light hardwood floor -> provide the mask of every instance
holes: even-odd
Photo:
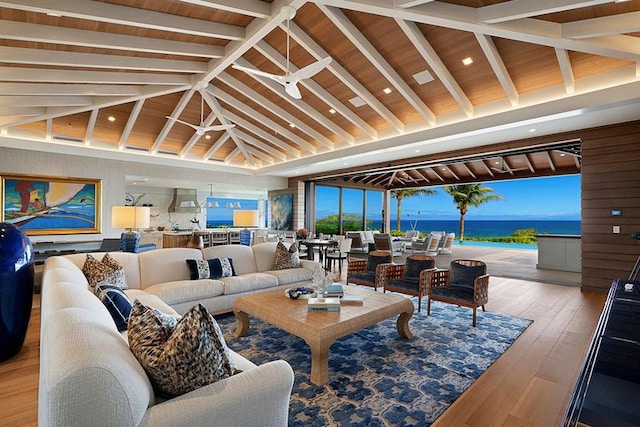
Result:
[[[434,427],[495,426],[559,426],[594,329],[606,298],[604,293],[581,292],[579,288],[506,278],[492,277],[490,283],[490,302],[486,309],[535,320],[516,342],[435,422]],[[40,308],[34,308],[24,347],[18,355],[0,365],[0,426],[28,426],[37,424],[37,392],[39,356]]]

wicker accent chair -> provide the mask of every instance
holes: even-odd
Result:
[[[427,290],[428,297],[427,310],[427,314],[430,314],[431,301],[439,301],[451,304],[472,308],[473,312],[473,317],[472,324],[475,328],[477,316],[477,307],[481,307],[485,312],[485,305],[488,301],[488,293],[489,277],[486,264],[482,261],[465,259],[459,259],[451,261],[449,270],[442,270],[438,269],[431,274],[431,280]]]
[[[386,273],[388,266],[392,265],[392,256],[389,252],[377,251],[373,251],[368,254],[367,259],[358,259],[350,258],[348,261],[348,267],[346,279],[347,286],[350,283],[372,287],[377,290],[377,288],[384,288],[387,273]]]
[[[414,254],[407,257],[405,264],[393,264],[387,267],[386,271],[387,275],[386,279],[384,292],[388,291],[400,293],[418,297],[418,313],[421,309],[423,296],[427,296],[427,292],[431,279],[432,274],[436,271],[435,262],[435,258],[432,256]]]

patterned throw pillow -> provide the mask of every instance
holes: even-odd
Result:
[[[118,331],[122,331],[127,330],[128,320],[132,306],[131,302],[124,292],[119,287],[110,285],[98,285],[95,289],[96,296],[100,299],[107,309],[114,320],[117,327]]]
[[[296,243],[292,243],[288,250],[282,242],[278,242],[275,252],[274,261],[272,268],[272,270],[280,270],[292,268],[296,268],[300,266],[300,262],[298,249]]]
[[[103,284],[116,286],[123,290],[128,288],[125,273],[123,267],[107,253],[100,262],[90,254],[87,254],[85,262],[82,268],[83,273],[87,279],[91,291],[95,293],[95,288],[98,286]]]
[[[190,273],[190,280],[207,279],[218,279],[224,277],[229,277],[235,275],[232,259],[230,258],[214,258],[216,259],[204,260],[200,260],[190,259],[186,260]]]
[[[174,397],[223,379],[235,374],[236,370],[220,329],[216,321],[200,303],[186,312],[182,318],[176,322],[174,318],[147,307],[136,300],[133,306],[129,320],[128,337],[130,349],[146,371],[157,394],[164,397]]]

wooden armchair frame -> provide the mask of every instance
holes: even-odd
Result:
[[[373,287],[376,291],[380,287],[384,288],[388,272],[389,266],[395,265],[392,263],[384,263],[376,265],[375,278],[373,283],[360,280],[354,280],[353,278],[349,278],[349,273],[366,272],[367,259],[348,258],[346,284],[352,283],[360,285]],[[375,251],[369,254],[375,254]],[[387,255],[386,251],[384,254]]]
[[[393,264],[386,267],[385,287],[384,292],[388,290],[392,292],[396,292],[418,297],[418,312],[421,312],[422,298],[428,295],[429,286],[432,281],[432,276],[437,270],[435,267],[427,269],[421,271],[420,274],[418,284],[418,289],[414,290],[393,286],[388,282],[392,279],[399,279],[403,278],[405,270],[405,264]],[[435,258],[431,256],[421,255],[409,255],[415,258],[419,257],[424,260],[429,259],[433,260],[433,265],[435,266]]]
[[[477,320],[477,307],[481,307],[485,312],[485,305],[488,301],[489,274],[486,273],[486,263],[478,260],[460,259],[451,261],[451,263],[458,263],[470,267],[481,266],[485,266],[485,274],[475,278],[474,282],[473,297],[471,302],[456,298],[439,295],[433,295],[432,288],[445,287],[449,285],[450,269],[438,269],[432,272],[427,290],[428,297],[427,308],[427,315],[430,315],[431,300],[472,308],[473,312],[473,318],[472,323],[475,328]]]

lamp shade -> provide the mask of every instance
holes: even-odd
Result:
[[[150,207],[136,206],[112,206],[112,213],[111,226],[114,228],[148,228],[150,225]]]
[[[234,227],[257,227],[259,224],[259,210],[234,210],[233,213],[233,223]]]

